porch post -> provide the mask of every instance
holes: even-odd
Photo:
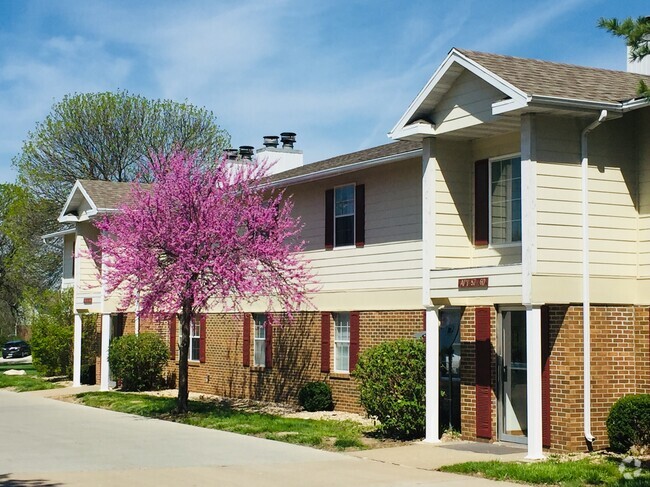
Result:
[[[439,430],[439,323],[438,308],[427,308],[426,313],[426,375],[425,384],[426,388],[425,393],[425,437],[424,441],[430,443],[440,443]]]
[[[541,322],[541,308],[537,306],[528,306],[526,310],[526,333],[527,367],[527,415],[528,449],[527,459],[540,459],[544,458],[543,450],[542,425],[542,351]]]
[[[81,387],[81,357],[82,335],[82,320],[80,314],[74,313],[74,331],[73,354],[73,387]]]
[[[110,338],[111,324],[111,318],[110,314],[102,314],[101,323],[101,359],[100,391],[109,391],[109,381],[110,375],[108,359],[108,354]]]

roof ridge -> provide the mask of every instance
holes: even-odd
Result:
[[[542,59],[508,55],[491,53],[454,47],[453,49],[471,58],[473,54],[476,55],[494,58],[500,58],[506,60],[515,60],[560,66],[570,68],[577,68],[592,71],[614,73],[618,75],[626,75],[650,79],[650,75],[641,74],[627,71],[604,68],[561,62],[544,60]]]

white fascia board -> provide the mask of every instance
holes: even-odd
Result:
[[[388,136],[394,139],[408,139],[406,140],[421,139],[427,137],[436,136],[435,126],[432,124],[424,122],[415,122],[413,123],[401,128],[396,132],[387,134]]]
[[[89,217],[97,213],[97,208],[95,204],[86,191],[79,180],[77,180],[74,185],[59,216],[58,221],[60,222],[81,221],[78,217],[71,221],[66,214],[67,213],[72,200],[72,199],[78,189],[89,204],[92,209],[88,212],[86,212]]]
[[[528,97],[525,99],[511,99],[501,100],[492,104],[492,115],[498,115],[518,110],[525,108],[529,105],[530,98]]]
[[[393,155],[364,161],[339,167],[331,168],[302,175],[279,180],[262,186],[267,187],[288,186],[327,178],[339,175],[381,165],[419,157],[422,153],[422,148]]]
[[[528,105],[532,107],[536,106],[545,107],[562,108],[574,110],[597,111],[607,110],[613,112],[622,112],[623,108],[623,104],[615,102],[601,102],[589,100],[584,100],[538,95],[532,95],[529,100]]]
[[[622,112],[626,112],[641,108],[648,107],[650,106],[650,100],[643,98],[638,99],[634,99],[629,101],[622,104]]]
[[[390,138],[397,139],[409,120],[430,94],[438,83],[455,62],[496,88],[512,99],[522,101],[528,100],[527,94],[501,78],[479,64],[465,56],[455,49],[452,49],[446,58],[411,104],[407,110],[394,127],[389,133]]]
[[[47,234],[40,236],[43,241],[50,239],[59,238],[64,236],[66,235],[73,234],[77,233],[75,228],[71,228],[69,229],[63,230]]]

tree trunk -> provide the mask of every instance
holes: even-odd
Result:
[[[191,304],[187,301],[183,303],[180,317],[181,329],[181,337],[179,353],[179,382],[177,404],[177,412],[183,414],[188,412],[188,396],[189,392],[188,385],[188,362],[190,329],[190,325],[193,318],[193,312]]]

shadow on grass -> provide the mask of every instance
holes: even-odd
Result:
[[[59,486],[63,485],[63,484],[42,479],[34,479],[28,480],[11,478],[11,474],[0,474],[0,487],[52,487]]]

